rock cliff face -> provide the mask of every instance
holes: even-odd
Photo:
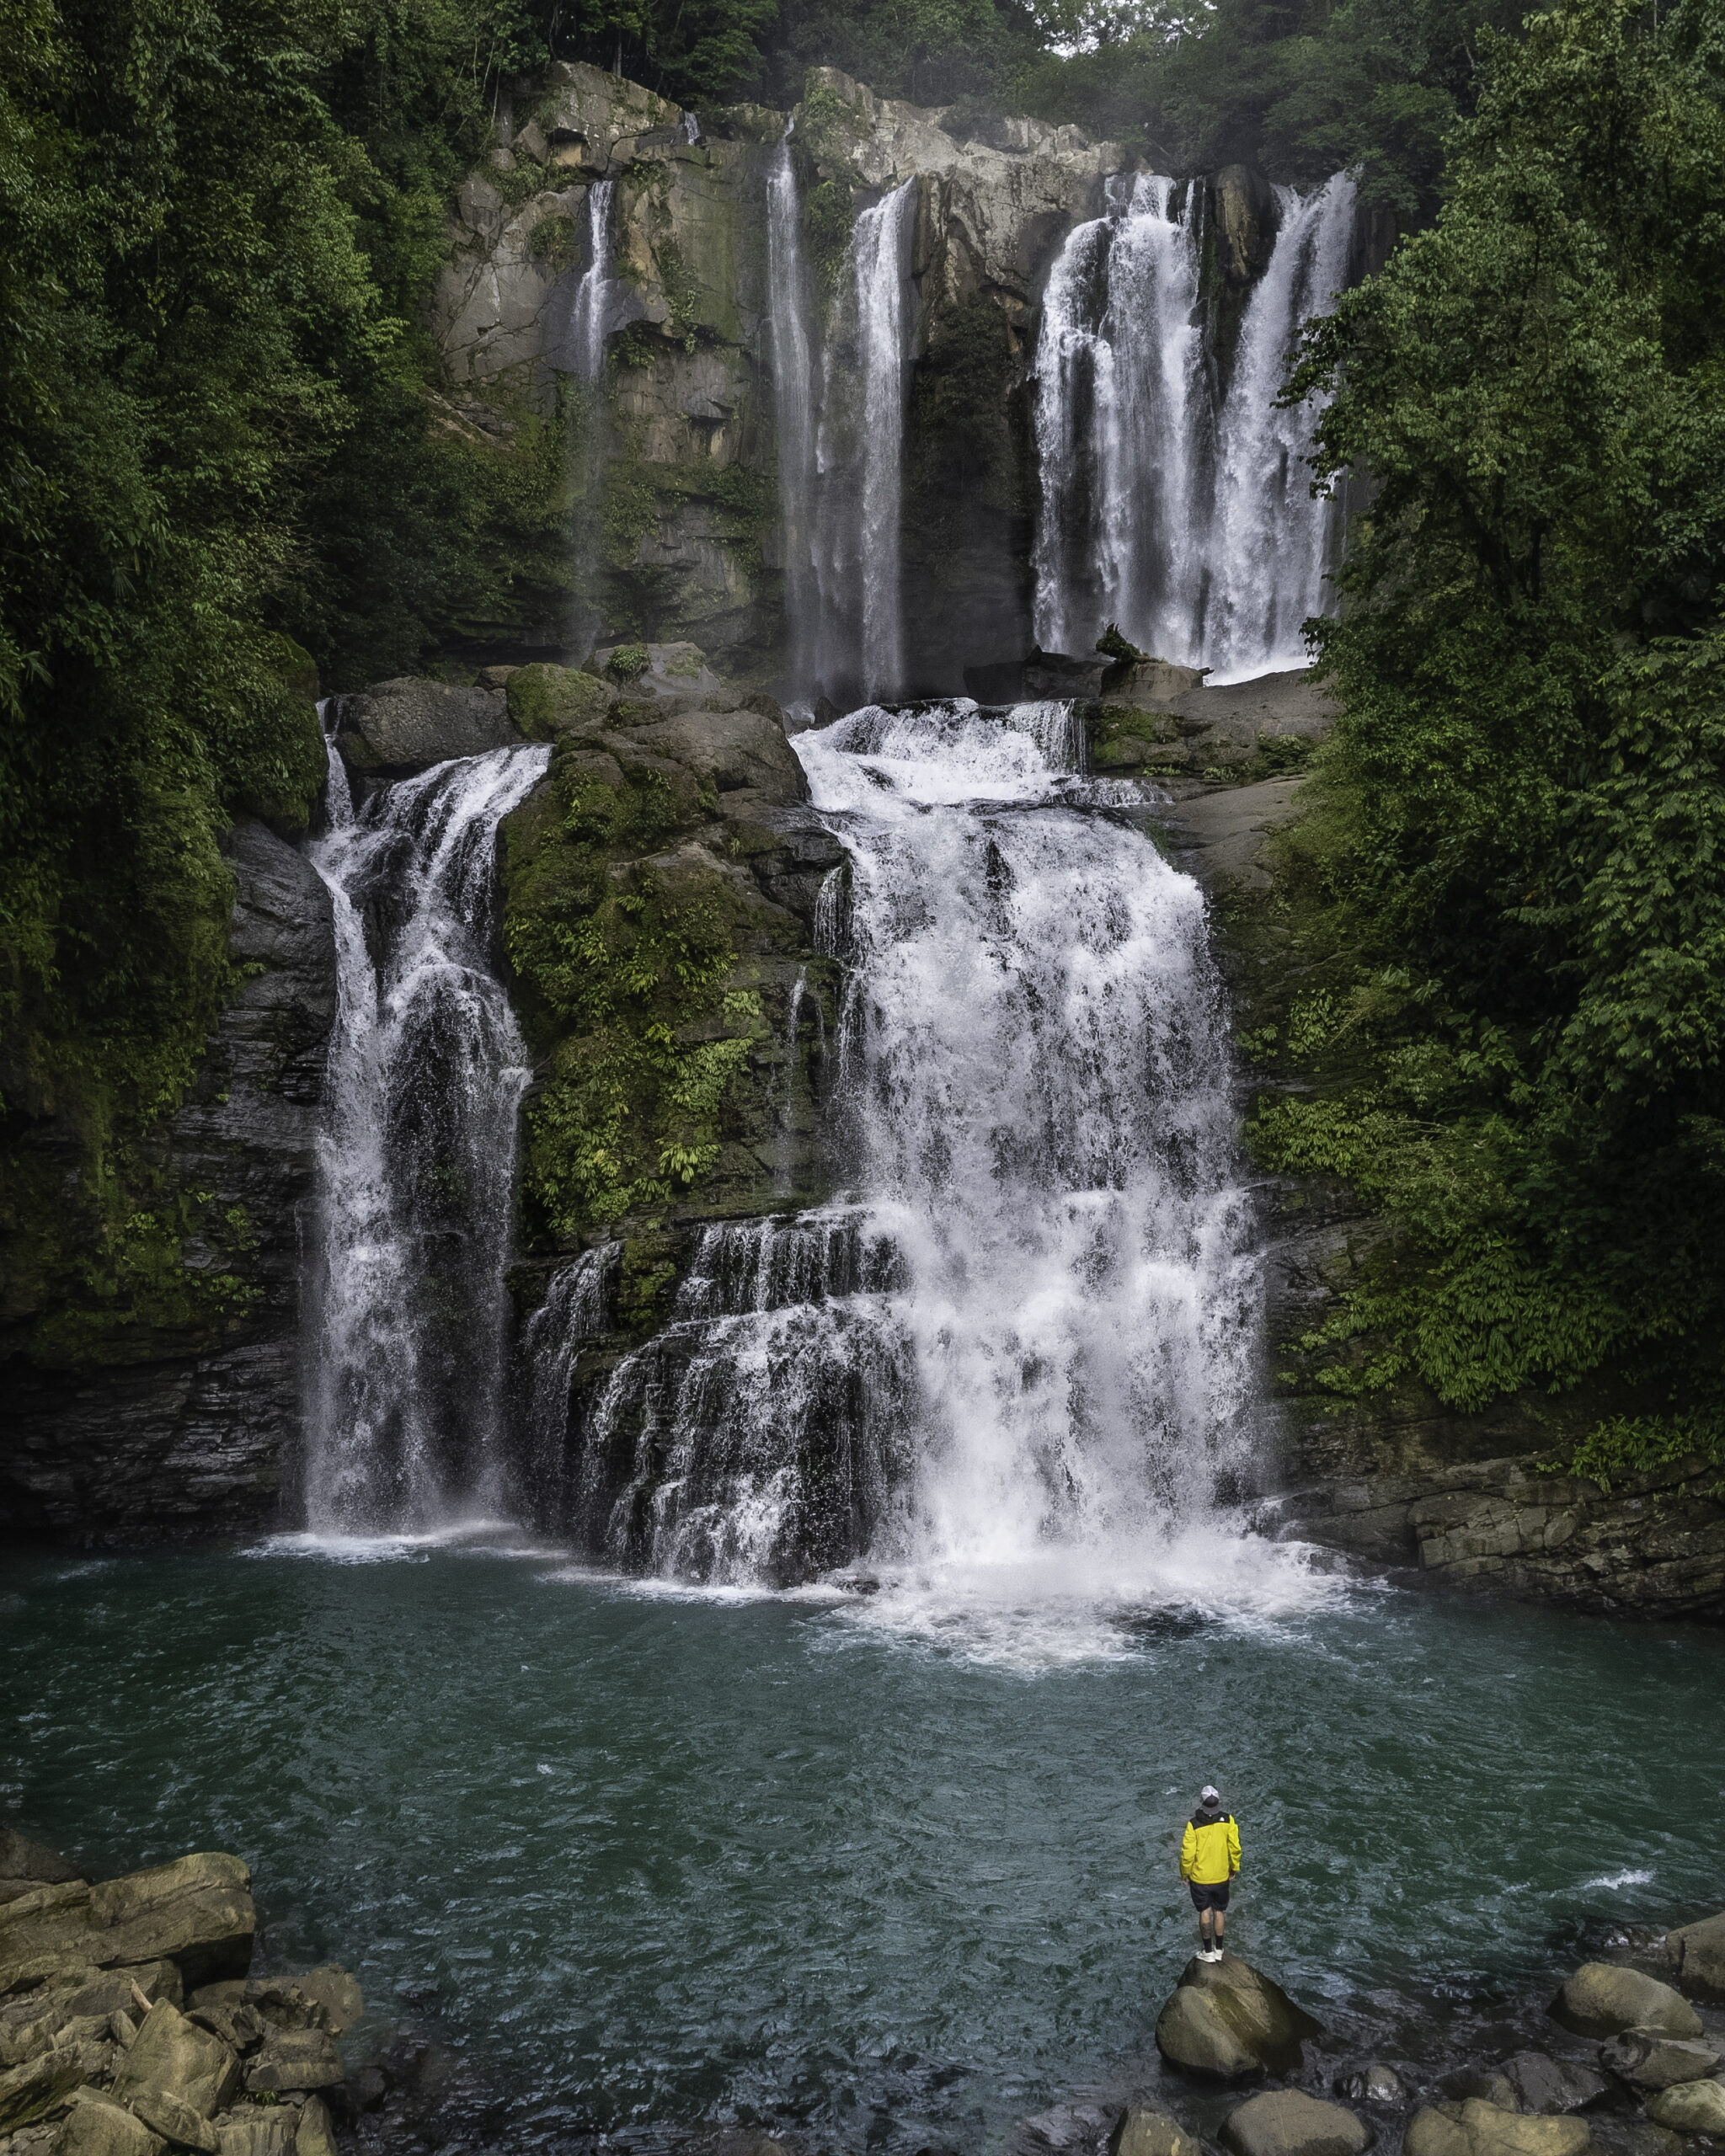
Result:
[[[186,1198],[188,1226],[175,1268],[218,1288],[157,1325],[134,1326],[76,1369],[8,1364],[0,1481],[0,1524],[99,1541],[157,1540],[256,1528],[275,1519],[298,1438],[299,1251],[311,1194],[325,1049],[336,1006],[329,894],[302,855],[259,823],[237,825],[227,846],[238,888],[231,932],[234,958],[253,973],[225,1008],[190,1095],[158,1139],[163,1183]]]
[[[517,643],[579,662],[595,634],[696,640],[745,679],[773,680],[787,641],[767,253],[767,179],[788,129],[816,307],[829,310],[855,214],[893,188],[916,182],[903,526],[909,678],[927,689],[959,690],[964,666],[1024,649],[1030,641],[1029,562],[1035,483],[1026,390],[1043,286],[1066,234],[1103,207],[1106,180],[1128,166],[1124,152],[1071,127],[1008,118],[979,122],[880,98],[834,69],[811,70],[804,100],[788,115],[748,105],[694,115],[590,67],[557,65],[514,115],[510,144],[460,189],[430,320],[462,415],[504,440],[523,412],[563,413],[569,430],[577,595],[569,618],[529,625]],[[1277,208],[1267,181],[1242,166],[1216,176],[1202,211],[1221,234],[1210,306],[1227,313],[1267,260]]]

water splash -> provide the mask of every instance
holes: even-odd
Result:
[[[494,931],[496,828],[543,773],[550,751],[536,746],[448,762],[381,792],[342,821],[339,791],[331,783],[331,827],[309,852],[334,900],[339,1004],[326,1079],[326,1118],[319,1145],[318,1254],[307,1302],[310,1351],[307,1510],[313,1530],[359,1534],[435,1527],[460,1507],[495,1508],[504,1497],[505,1271],[512,1209],[517,1107],[529,1076],[525,1046],[489,959]]]
[[[579,1348],[606,1330],[620,1252],[618,1245],[608,1243],[576,1257],[558,1269],[523,1332],[521,1359],[526,1379],[521,1411],[524,1482],[529,1503],[536,1515],[555,1522],[567,1509],[568,1442],[571,1390]]]

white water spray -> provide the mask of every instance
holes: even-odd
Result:
[[[355,815],[331,748],[330,829],[310,850],[334,903],[339,1003],[326,1077],[327,1117],[319,1149],[319,1252],[311,1291],[307,1514],[314,1530],[350,1533],[432,1527],[458,1506],[497,1506],[505,1497],[500,1428],[505,1389],[505,1268],[512,1214],[517,1108],[529,1075],[526,1054],[502,986],[491,972],[496,828],[542,774],[550,751],[536,746],[448,762],[381,792]]]

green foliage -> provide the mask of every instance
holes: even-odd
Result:
[[[572,1241],[585,1226],[665,1206],[709,1174],[718,1158],[722,1111],[762,1026],[757,998],[726,992],[738,960],[739,902],[718,873],[668,871],[643,858],[711,812],[686,774],[670,782],[662,769],[569,754],[555,762],[546,796],[507,828],[505,939],[530,1038],[551,1057],[550,1075],[528,1110],[523,1195],[531,1219],[559,1240]]]
[[[1094,646],[1096,651],[1121,664],[1136,664],[1146,659],[1150,655],[1141,651],[1125,638],[1115,623],[1109,622]]]
[[[1478,115],[1456,134],[1443,214],[1309,334],[1292,393],[1336,392],[1318,427],[1322,472],[1369,471],[1374,492],[1340,579],[1348,603],[1312,632],[1344,709],[1319,766],[1327,820],[1306,861],[1359,963],[1346,988],[1295,1012],[1291,1056],[1331,1090],[1264,1106],[1254,1136],[1266,1164],[1345,1175],[1402,1224],[1402,1245],[1340,1322],[1393,1341],[1372,1382],[1411,1367],[1446,1401],[1470,1408],[1533,1382],[1562,1388],[1609,1361],[1684,1403],[1717,1396],[1725,1299],[1725,650],[1712,583],[1725,551],[1725,332],[1705,298],[1725,277],[1725,114],[1694,11],[1679,8],[1659,29],[1619,0],[1576,0],[1530,20],[1524,44],[1488,40]],[[1364,1382],[1343,1359],[1331,1382]]]
[[[607,663],[606,671],[619,682],[632,682],[648,670],[651,663],[649,649],[645,645],[631,644],[617,647]]]
[[[844,179],[836,177],[819,182],[804,195],[803,218],[809,260],[820,289],[829,299],[838,289],[848,251],[854,218],[851,187]]]
[[[1576,1448],[1567,1461],[1544,1462],[1545,1470],[1595,1481],[1603,1491],[1635,1476],[1696,1464],[1701,1476],[1714,1477],[1706,1486],[1712,1496],[1725,1496],[1725,1417],[1693,1414],[1677,1417],[1618,1417],[1602,1422]]]

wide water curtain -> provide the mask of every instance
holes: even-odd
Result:
[[[312,1280],[307,1509],[314,1529],[356,1532],[431,1525],[460,1508],[495,1508],[509,1499],[505,1442],[506,1308],[504,1282],[513,1204],[518,1106],[530,1075],[526,1052],[490,956],[495,926],[494,857],[498,825],[543,773],[550,751],[531,747],[445,763],[376,794],[354,818],[332,759],[331,829],[311,853],[334,900],[339,1001],[319,1160],[318,1260]]]
[[[1048,648],[1087,651],[1110,621],[1143,649],[1233,679],[1305,661],[1301,623],[1325,608],[1336,521],[1333,504],[1311,499],[1308,462],[1313,409],[1276,409],[1284,368],[1303,320],[1326,309],[1346,281],[1355,200],[1352,180],[1342,173],[1311,197],[1277,189],[1278,227],[1269,263],[1247,300],[1220,409],[1201,323],[1202,189],[1152,174],[1110,182],[1108,213],[1071,233],[1049,277],[1035,364],[1035,423],[1040,494],[1033,560],[1037,639]]]

